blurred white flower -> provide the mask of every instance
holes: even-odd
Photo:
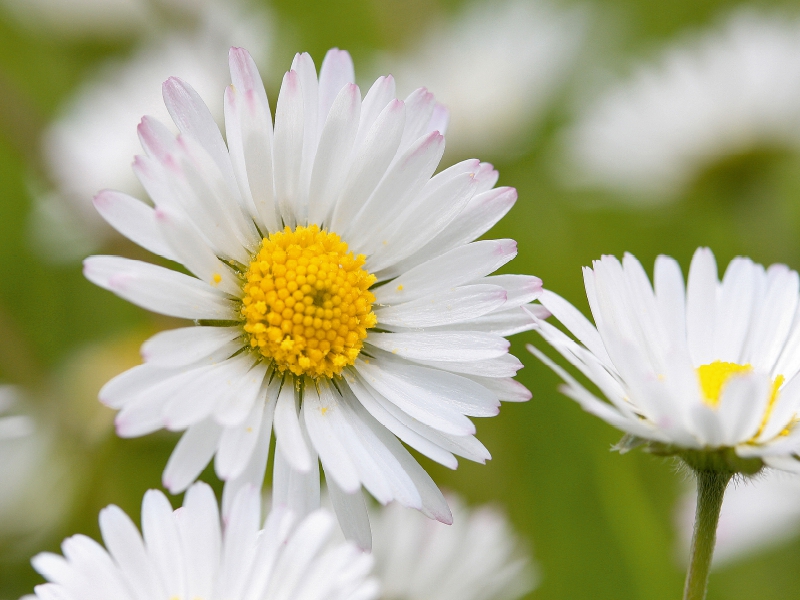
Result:
[[[797,475],[771,469],[752,481],[746,479],[733,483],[727,490],[721,512],[717,533],[717,541],[712,566],[719,567],[746,558],[756,553],[789,540],[800,533],[800,479]],[[692,489],[680,499],[676,513],[676,523],[678,530],[679,553],[685,562],[692,534],[696,500],[696,490]]]
[[[56,189],[40,195],[36,202],[33,226],[36,247],[52,260],[68,261],[82,257],[115,233],[97,214],[91,200],[102,188],[114,188],[133,195],[141,195],[143,190],[131,168],[132,158],[141,148],[135,129],[144,114],[167,123],[171,121],[161,96],[161,85],[168,77],[175,76],[191,81],[218,123],[222,123],[223,97],[221,92],[229,82],[227,55],[230,46],[242,44],[254,49],[254,58],[261,64],[268,53],[269,29],[263,14],[244,11],[238,3],[206,3],[201,25],[193,32],[173,32],[144,44],[129,60],[109,62],[95,77],[84,84],[65,107],[60,118],[54,122],[44,134],[43,151],[46,170]]]
[[[0,489],[0,539],[4,540],[3,546],[17,553],[28,552],[31,546],[53,529],[67,513],[72,489],[70,483],[65,475],[67,471],[63,456],[55,451],[54,438],[50,429],[30,416],[22,414],[8,415],[9,410],[21,404],[17,388],[10,386],[0,386]],[[54,494],[60,501],[54,502]]]
[[[92,36],[111,38],[115,36],[135,33],[145,27],[153,18],[148,0],[3,0],[4,7],[9,14],[24,25],[32,29],[73,37]]]
[[[381,583],[382,598],[389,600],[513,600],[530,592],[537,585],[538,577],[529,555],[503,514],[491,507],[485,506],[470,510],[455,496],[447,498],[454,516],[453,524],[449,526],[426,518],[418,513],[405,510],[396,504],[377,509],[371,517],[375,531],[373,554],[376,562],[374,574]]]
[[[746,10],[733,14],[719,29],[679,42],[665,50],[655,64],[641,65],[629,80],[618,83],[586,108],[566,137],[567,151],[574,165],[568,176],[582,184],[597,185],[633,196],[627,199],[639,202],[655,202],[673,197],[714,161],[766,147],[800,147],[800,19],[779,14],[763,15]]]
[[[370,600],[377,596],[376,581],[367,577],[373,559],[350,544],[328,544],[335,522],[326,511],[316,511],[301,521],[287,510],[272,511],[261,526],[258,490],[245,488],[238,495],[228,518],[221,520],[214,494],[208,484],[198,483],[187,490],[182,508],[174,511],[163,492],[151,490],[145,494],[142,506],[142,534],[121,508],[111,505],[101,511],[99,520],[105,548],[84,535],[73,535],[62,543],[63,556],[44,552],[33,558],[32,564],[49,582],[35,587],[36,597],[42,600],[104,598],[119,600],[138,600],[142,598],[185,598],[215,600],[226,598],[257,598],[261,600]]]
[[[395,76],[402,96],[411,91],[416,82],[425,81],[430,91],[450,110],[452,125],[448,130],[448,151],[458,155],[514,152],[525,138],[569,74],[585,37],[587,21],[585,10],[557,8],[545,0],[503,0],[499,2],[475,2],[453,20],[429,28],[404,56],[385,56],[379,63],[379,72],[390,72]]]
[[[121,36],[136,36],[160,25],[165,16],[189,18],[197,17],[212,3],[219,0],[1,0],[0,3],[8,14],[24,26],[38,32],[70,38],[82,38],[91,37],[116,41]]]

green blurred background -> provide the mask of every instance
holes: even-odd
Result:
[[[12,599],[30,591],[40,579],[29,566],[29,556],[44,549],[56,551],[62,537],[79,531],[97,538],[98,510],[113,501],[136,519],[144,490],[160,486],[160,475],[177,437],[158,433],[135,440],[118,440],[109,429],[112,414],[96,404],[96,390],[112,375],[137,362],[137,345],[150,334],[174,323],[148,314],[85,281],[78,262],[54,263],[45,259],[30,237],[31,193],[46,180],[38,144],[42,131],[77,86],[111,56],[126,57],[138,43],[135,33],[100,39],[50,35],[0,12],[0,382],[21,385],[34,409],[57,422],[58,455],[69,463],[67,474],[46,490],[45,504],[68,507],[67,516],[44,535],[0,536],[0,598]],[[620,203],[610,193],[567,187],[558,174],[561,132],[575,117],[570,95],[587,94],[584,84],[601,71],[625,74],[630,63],[654,57],[660,47],[687,31],[713,25],[740,3],[717,0],[583,0],[589,22],[587,42],[569,79],[513,152],[477,153],[500,170],[500,184],[517,187],[520,201],[490,236],[511,237],[519,242],[519,257],[505,270],[534,274],[586,312],[580,268],[603,254],[635,253],[649,271],[658,253],[672,254],[686,268],[697,245],[711,246],[721,264],[742,253],[763,264],[782,262],[800,268],[800,156],[791,152],[753,153],[715,164],[673,202],[646,209]],[[609,451],[621,434],[557,393],[557,378],[524,350],[526,342],[543,346],[534,332],[515,336],[512,350],[526,365],[518,377],[534,394],[529,404],[505,405],[499,417],[478,421],[479,436],[494,456],[485,467],[465,461],[453,472],[420,459],[438,483],[463,495],[471,504],[493,502],[504,508],[518,531],[531,542],[544,579],[530,597],[541,600],[574,599],[655,600],[679,597],[683,575],[675,550],[674,507],[686,480],[673,463],[635,451],[623,456]],[[362,78],[382,53],[411,49],[428,21],[453,19],[463,5],[457,0],[343,0],[338,2],[278,0],[268,5],[273,34],[268,89],[274,102],[280,77],[295,51],[308,50],[319,64],[329,46],[349,49]],[[713,572],[709,599],[796,598],[800,592],[800,540]],[[117,240],[104,246],[103,252],[134,252]],[[203,478],[220,489],[211,470]],[[749,3],[759,6],[787,6],[767,2]],[[462,156],[448,154],[449,164]]]

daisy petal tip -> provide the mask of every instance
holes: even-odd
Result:
[[[436,520],[441,523],[447,525],[452,525],[454,521],[452,513],[448,508],[446,513],[443,512],[439,514],[435,515]]]
[[[115,195],[114,191],[109,189],[104,189],[99,192],[92,198],[92,202],[95,207],[99,210],[107,207],[113,203]]]

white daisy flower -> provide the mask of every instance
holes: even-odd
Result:
[[[454,523],[451,527],[426,519],[417,513],[405,510],[394,504],[375,512],[372,519],[376,533],[373,554],[376,562],[374,572],[381,585],[383,600],[516,600],[534,589],[538,579],[530,557],[503,514],[489,506],[469,510],[458,497],[448,496],[454,516]]]
[[[351,544],[327,545],[335,522],[325,511],[317,511],[297,524],[290,511],[272,511],[260,529],[260,496],[255,489],[241,490],[226,521],[221,522],[214,493],[206,484],[197,483],[187,491],[182,508],[174,511],[162,491],[150,490],[145,494],[142,509],[142,535],[122,509],[112,505],[101,511],[99,521],[106,548],[84,535],[74,535],[62,543],[63,556],[44,552],[32,558],[33,567],[50,582],[35,587],[35,598],[42,600],[81,600],[107,598],[130,600],[165,598],[177,600],[211,600],[237,598],[312,600],[367,600],[377,597],[377,584],[367,577],[373,560]]]
[[[569,176],[583,178],[583,183],[607,187],[630,195],[631,200],[653,202],[673,197],[709,166],[728,157],[763,148],[800,149],[800,20],[782,14],[760,15],[750,10],[736,12],[718,29],[678,43],[667,49],[656,63],[639,67],[630,79],[613,86],[587,107],[567,136],[567,149],[575,164]]]
[[[743,480],[728,488],[722,506],[717,533],[717,542],[713,559],[713,567],[722,567],[745,559],[795,538],[800,532],[800,477],[794,474],[775,470],[767,470],[753,481]],[[681,497],[676,514],[676,522],[680,544],[679,551],[683,556],[691,538],[695,516],[694,511],[697,497],[696,490],[692,490]]]
[[[452,516],[436,485],[396,438],[445,466],[456,468],[455,454],[481,463],[490,457],[468,416],[496,416],[501,400],[526,401],[530,393],[511,378],[522,364],[508,352],[506,336],[533,326],[522,306],[539,296],[542,282],[533,276],[488,275],[516,256],[516,244],[509,239],[474,242],[514,205],[516,190],[493,187],[499,175],[490,165],[470,159],[432,176],[444,151],[443,114],[424,87],[402,101],[395,98],[393,78],[380,77],[362,101],[348,53],[331,49],[318,76],[309,54],[297,54],[280,90],[274,129],[263,84],[248,52],[231,49],[232,84],[225,92],[227,147],[205,104],[188,84],[174,77],[164,84],[164,100],[181,134],[176,138],[156,120],[146,116],[138,129],[147,155],[137,157],[134,167],[156,208],[123,194],[106,190],[95,199],[98,210],[119,231],[149,250],[182,263],[195,277],[146,263],[108,256],[87,258],[84,272],[90,280],[143,307],[174,317],[194,319],[197,326],[160,333],[143,345],[144,364],[110,381],[101,392],[102,401],[120,411],[116,421],[119,435],[131,438],[163,428],[186,431],[165,469],[164,484],[174,494],[186,488],[216,453],[216,473],[227,482],[227,499],[245,480],[262,485],[272,426],[276,432],[273,490],[275,504],[288,504],[301,513],[319,505],[318,459],[326,474],[334,507],[347,534],[369,547],[368,515],[360,491],[362,485],[383,504],[395,500],[447,523]]]
[[[601,391],[608,401],[602,401],[534,348],[529,349],[554,369],[565,381],[563,392],[578,402],[583,408],[629,434],[621,449],[648,440],[651,451],[681,455],[694,469],[754,473],[764,465],[800,472],[800,427],[795,427],[800,409],[800,321],[798,310],[798,273],[778,263],[766,269],[746,258],[736,258],[730,263],[720,283],[713,254],[706,248],[699,248],[692,259],[686,288],[677,261],[662,255],[656,260],[653,287],[640,263],[627,253],[622,262],[608,255],[584,270],[584,280],[595,327],[567,301],[550,291],[542,292],[541,302],[581,343],[577,343],[549,323],[538,320],[540,334]]]
[[[269,49],[270,31],[265,15],[241,7],[235,2],[224,3],[215,1],[207,4],[199,15],[197,27],[190,31],[169,30],[143,43],[129,59],[107,61],[97,74],[82,84],[61,110],[58,118],[49,125],[43,135],[42,148],[45,170],[54,187],[36,197],[32,224],[36,246],[48,260],[63,261],[78,260],[112,238],[115,232],[99,217],[91,202],[98,189],[111,188],[133,195],[143,194],[143,188],[129,167],[132,158],[141,148],[135,129],[144,113],[169,122],[169,116],[160,93],[160,84],[170,76],[178,76],[193,83],[198,94],[203,98],[217,123],[223,123],[223,100],[220,91],[229,83],[229,72],[225,54],[232,44],[251,46],[258,62],[263,64]]]
[[[470,155],[478,149],[483,152],[506,153],[517,151],[532,127],[542,115],[570,74],[586,35],[587,15],[583,9],[564,10],[545,0],[504,0],[500,2],[473,2],[455,18],[429,28],[407,55],[387,56],[380,61],[382,69],[388,70],[396,77],[401,89],[413,90],[414,82],[424,81],[441,102],[445,103],[451,113],[452,127],[448,139],[448,151],[460,155]]]

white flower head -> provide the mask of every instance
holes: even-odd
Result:
[[[374,572],[381,585],[383,599],[392,600],[514,600],[525,595],[535,588],[538,578],[530,557],[503,514],[490,506],[468,509],[458,497],[449,496],[448,500],[453,511],[454,523],[450,526],[426,519],[417,513],[405,510],[394,504],[376,511],[372,518],[376,533],[373,553],[376,562]]]
[[[456,468],[456,454],[481,463],[489,458],[468,416],[496,416],[501,400],[526,401],[530,394],[512,378],[522,364],[508,352],[506,336],[533,326],[523,306],[539,296],[542,282],[533,276],[488,275],[516,256],[516,244],[510,240],[475,241],[508,211],[517,197],[512,188],[493,188],[498,176],[491,165],[468,159],[433,176],[444,149],[442,114],[432,95],[422,87],[403,101],[396,99],[392,77],[379,77],[362,101],[349,54],[334,48],[325,57],[319,77],[309,54],[297,54],[278,95],[274,129],[263,84],[248,52],[234,48],[230,52],[232,84],[225,92],[226,145],[207,108],[188,84],[174,77],[164,84],[164,100],[181,134],[177,138],[156,120],[146,116],[138,129],[146,154],[136,158],[134,167],[156,208],[119,192],[104,191],[94,201],[101,214],[123,234],[153,252],[182,263],[194,277],[147,263],[106,256],[87,258],[84,272],[90,280],[147,309],[194,321],[199,325],[157,334],[141,348],[145,363],[115,378],[101,390],[101,401],[118,410],[117,433],[128,438],[161,429],[186,430],[164,472],[164,484],[174,494],[188,487],[215,454],[216,473],[226,481],[226,498],[245,481],[262,484],[273,426],[276,437],[272,498],[303,513],[319,505],[319,461],[324,468],[334,507],[348,535],[369,547],[369,521],[360,491],[362,485],[383,504],[395,500],[447,523],[451,512],[434,483],[396,438],[443,465]]]
[[[141,149],[135,128],[145,113],[168,123],[169,117],[160,93],[161,83],[172,75],[191,82],[218,124],[223,122],[223,98],[220,92],[230,80],[225,54],[231,45],[249,45],[259,63],[263,63],[269,49],[270,30],[265,16],[232,2],[226,4],[214,1],[206,3],[196,28],[190,31],[170,30],[143,42],[129,59],[108,61],[97,74],[83,83],[62,109],[59,117],[49,125],[43,136],[43,158],[47,173],[55,188],[37,197],[33,224],[36,244],[51,261],[78,260],[107,240],[114,232],[98,215],[92,204],[92,199],[99,189],[113,188],[136,196],[144,191],[130,167],[131,158]]]
[[[120,37],[141,35],[163,25],[164,16],[170,15],[174,18],[192,19],[204,12],[213,4],[222,5],[224,0],[0,0],[5,10],[21,24],[36,32],[67,38],[93,38],[118,41]],[[227,0],[228,5],[238,0]]]
[[[712,567],[722,567],[743,560],[794,538],[800,533],[800,479],[797,475],[776,470],[766,470],[755,478],[738,480],[727,489],[720,514]],[[681,497],[676,512],[676,522],[680,544],[678,548],[683,560],[690,543],[695,516],[696,490],[692,490]]]
[[[673,197],[685,188],[704,168],[726,157],[765,148],[800,148],[800,19],[779,14],[760,15],[750,10],[736,12],[719,28],[666,49],[656,64],[641,66],[630,79],[614,86],[587,107],[567,136],[567,149],[574,163],[570,176],[582,179],[583,183],[602,186],[626,193],[631,200],[655,202]]]
[[[425,81],[428,87],[450,110],[452,126],[448,139],[449,151],[468,156],[477,150],[496,153],[515,151],[530,128],[540,117],[570,73],[586,33],[586,13],[579,9],[564,10],[545,0],[504,0],[500,2],[473,2],[453,20],[430,28],[406,56],[386,56],[380,64],[395,76],[401,89],[411,90],[414,82]]]
[[[82,600],[92,598],[112,598],[116,600],[137,600],[159,598],[182,600],[219,600],[233,598],[312,600],[369,600],[377,597],[377,584],[367,576],[372,565],[372,558],[349,543],[330,545],[329,540],[336,522],[326,511],[317,511],[298,522],[289,510],[272,511],[261,528],[260,521],[260,495],[255,489],[244,489],[238,494],[228,518],[222,523],[214,495],[210,487],[198,482],[187,491],[182,508],[174,511],[162,491],[150,490],[145,494],[142,507],[142,533],[121,509],[113,505],[101,510],[99,522],[106,548],[82,534],[67,538],[62,545],[63,556],[50,553],[38,554],[32,561],[34,568],[50,582],[35,587],[35,598],[42,600]]]
[[[798,273],[778,263],[766,269],[746,258],[734,258],[720,283],[714,256],[708,248],[699,248],[693,257],[686,287],[678,263],[667,256],[657,257],[652,286],[641,264],[628,253],[622,262],[608,255],[584,270],[585,286],[595,325],[591,324],[576,308],[550,290],[542,293],[541,302],[581,343],[576,342],[551,324],[538,320],[540,334],[600,390],[609,402],[602,401],[535,349],[529,348],[552,367],[566,382],[562,390],[587,410],[629,434],[628,442],[649,441],[656,452],[680,454],[691,465],[707,459],[709,468],[748,473],[756,472],[764,465],[800,472],[800,427],[796,427],[800,405],[800,319],[798,312]]]

